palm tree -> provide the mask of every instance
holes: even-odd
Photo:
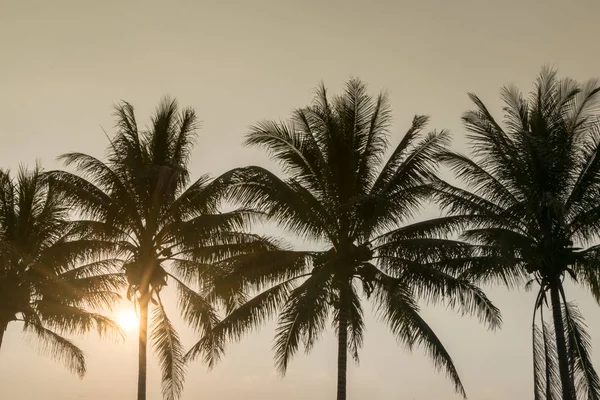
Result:
[[[466,311],[475,312],[494,328],[500,324],[499,312],[476,286],[445,273],[441,262],[452,255],[449,250],[460,253],[449,241],[425,237],[420,234],[427,222],[401,226],[402,222],[415,215],[427,194],[426,183],[435,173],[435,156],[444,149],[449,137],[446,132],[421,134],[428,117],[416,116],[412,126],[386,163],[382,157],[388,148],[390,113],[385,93],[373,98],[359,80],[350,80],[343,95],[330,100],[324,87],[320,87],[313,106],[296,110],[290,123],[263,122],[253,127],[245,144],[265,147],[283,166],[285,179],[257,166],[236,169],[220,177],[229,187],[229,197],[267,215],[272,220],[303,238],[319,244],[313,251],[295,251],[281,245],[265,251],[234,257],[220,264],[223,274],[214,279],[215,295],[228,299],[239,293],[251,292],[256,295],[233,310],[189,351],[190,359],[202,355],[211,365],[222,355],[225,339],[237,339],[275,313],[280,314],[274,348],[277,368],[284,374],[289,361],[302,341],[308,352],[320,336],[328,319],[332,319],[338,338],[338,368],[337,400],[346,400],[346,374],[348,351],[357,362],[364,331],[362,297],[373,298],[382,317],[399,340],[411,348],[416,345],[424,346],[438,368],[445,369],[460,394],[466,394],[450,356],[435,333],[419,314],[418,298],[435,302],[446,300]]]
[[[581,316],[574,303],[567,301],[562,283],[567,276],[590,289],[595,298],[600,300],[600,278],[598,266],[600,247],[591,245],[598,237],[600,225],[600,206],[597,201],[600,190],[600,126],[597,115],[600,86],[595,79],[582,84],[570,79],[558,79],[554,70],[544,68],[528,100],[517,88],[510,86],[502,89],[505,128],[501,127],[478,97],[473,94],[469,95],[477,108],[462,116],[470,138],[473,159],[450,151],[442,159],[466,185],[466,189],[440,181],[433,184],[439,204],[451,214],[438,228],[444,230],[464,231],[462,238],[480,246],[476,256],[454,260],[465,268],[462,276],[482,282],[499,281],[511,287],[523,284],[529,279],[528,288],[535,282],[540,286],[535,304],[533,320],[535,399],[576,399],[576,394],[591,399],[600,399],[600,381],[592,365],[589,353],[590,341]],[[542,313],[549,294],[552,324],[546,323]],[[539,315],[542,326],[535,326]]]
[[[179,337],[166,313],[160,291],[169,282],[174,282],[178,292],[178,304],[185,320],[202,333],[218,321],[216,310],[192,286],[198,287],[199,278],[211,273],[210,262],[249,249],[263,249],[262,242],[255,236],[242,233],[238,231],[251,214],[243,210],[221,213],[217,211],[219,186],[211,182],[206,174],[191,184],[188,163],[197,129],[197,116],[190,107],[180,111],[175,100],[164,99],[158,107],[147,130],[139,130],[132,105],[124,102],[116,106],[117,135],[110,143],[106,162],[82,153],[69,153],[60,157],[68,165],[75,165],[79,175],[61,171],[51,172],[56,184],[88,220],[96,222],[96,235],[114,243],[124,264],[124,271],[129,284],[128,295],[139,307],[139,347],[138,400],[146,400],[148,315],[153,306],[150,336],[161,363],[163,395],[166,399],[178,399],[183,389],[184,369],[183,350]]]
[[[8,324],[22,321],[24,331],[35,336],[40,341],[40,350],[66,365],[70,371],[82,377],[86,371],[85,354],[63,334],[83,334],[95,329],[101,334],[121,331],[114,322],[94,311],[100,308],[110,307],[119,296],[116,292],[121,281],[120,277],[112,272],[113,262],[101,256],[109,248],[106,244],[86,237],[84,224],[67,220],[68,209],[59,193],[53,188],[39,168],[28,170],[21,168],[15,180],[6,170],[0,170],[0,347]]]

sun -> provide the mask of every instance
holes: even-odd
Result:
[[[126,309],[120,311],[118,318],[118,322],[122,329],[126,331],[133,331],[138,325],[138,317],[135,312],[131,309]]]

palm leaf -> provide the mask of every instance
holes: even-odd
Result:
[[[533,348],[534,370],[534,400],[546,400],[546,364],[545,343],[542,331],[535,323],[532,324],[533,338]]]
[[[306,346],[310,348],[319,337],[325,326],[325,321],[329,313],[327,305],[329,298],[329,289],[326,282],[330,279],[328,275],[322,271],[312,276],[295,289],[291,293],[283,307],[279,317],[274,346],[276,366],[281,373],[285,374],[290,359],[296,352],[303,337]]]
[[[593,366],[591,359],[591,339],[589,335],[586,331],[586,326],[582,315],[577,307],[572,303],[565,302],[563,309],[564,323],[569,349],[569,353],[573,358],[574,367],[575,387],[579,396],[592,400],[600,399],[600,380]]]
[[[222,320],[214,325],[210,330],[206,330],[202,338],[190,349],[186,355],[186,359],[193,360],[202,354],[205,363],[212,367],[219,361],[223,354],[225,349],[225,340],[227,339],[235,341],[240,340],[243,335],[249,331],[259,328],[266,320],[277,312],[285,302],[294,286],[290,281],[284,281],[250,298],[234,309]]]
[[[70,372],[77,374],[82,379],[86,372],[86,366],[84,353],[77,346],[67,339],[48,329],[39,324],[35,323],[25,322],[24,331],[34,334],[37,340],[40,354],[48,355],[52,358],[64,364]]]
[[[153,343],[153,349],[157,354],[161,364],[162,376],[162,389],[163,397],[168,400],[175,400],[180,398],[183,388],[185,369],[185,365],[183,360],[184,354],[184,350],[178,335],[166,314],[162,301],[157,293],[157,307],[154,308],[152,319],[153,328],[151,334],[151,339]]]
[[[466,398],[466,393],[452,359],[437,336],[425,321],[419,316],[418,307],[412,298],[412,294],[398,286],[392,286],[388,283],[378,282],[376,297],[380,314],[385,322],[387,323],[399,342],[404,343],[411,351],[415,345],[422,346],[433,361],[436,368],[445,370],[449,378],[453,381],[456,391]]]

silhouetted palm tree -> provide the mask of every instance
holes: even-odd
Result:
[[[83,334],[95,329],[102,335],[109,331],[120,332],[118,326],[108,318],[95,312],[99,308],[110,307],[118,297],[117,290],[121,280],[120,275],[113,273],[114,261],[102,258],[103,253],[110,249],[110,244],[86,238],[85,223],[67,221],[69,211],[60,195],[50,186],[44,174],[37,168],[33,170],[20,169],[16,178],[12,178],[8,171],[0,171],[0,347],[7,327],[11,322],[22,322],[24,331],[34,335],[40,341],[40,350],[65,364],[69,370],[82,377],[86,370],[84,353],[63,334]]]
[[[346,399],[346,374],[348,349],[356,361],[363,337],[363,313],[359,283],[363,295],[374,300],[382,318],[401,342],[411,348],[416,345],[424,346],[437,367],[445,369],[459,392],[464,395],[464,389],[450,356],[436,335],[419,314],[418,299],[423,298],[436,302],[445,300],[479,316],[494,328],[500,324],[499,312],[478,289],[465,280],[456,279],[435,264],[452,255],[447,250],[457,251],[448,241],[423,237],[420,233],[424,224],[400,225],[415,214],[427,193],[425,183],[435,174],[435,156],[444,149],[448,139],[447,132],[420,134],[428,118],[416,115],[411,128],[385,163],[383,157],[388,145],[389,110],[386,96],[371,97],[359,80],[350,80],[343,96],[329,100],[322,86],[312,107],[296,110],[290,123],[263,122],[252,129],[245,143],[264,147],[282,164],[286,179],[282,179],[265,169],[255,166],[233,170],[221,178],[230,185],[230,198],[267,215],[302,238],[325,244],[327,250],[301,251],[276,249],[233,258],[221,264],[224,274],[214,282],[216,290],[225,298],[244,291],[257,291],[256,295],[234,310],[189,351],[190,358],[203,354],[206,361],[213,364],[222,353],[225,339],[239,339],[244,332],[261,324],[267,317],[279,312],[279,322],[274,349],[279,370],[285,373],[290,358],[302,342],[308,352],[320,336],[328,320],[332,318],[338,337],[338,369],[337,400]]]
[[[183,389],[184,369],[183,350],[179,337],[166,313],[160,294],[167,282],[173,282],[178,290],[179,303],[184,319],[201,331],[218,321],[216,312],[196,290],[188,285],[196,285],[203,274],[210,273],[210,262],[253,246],[256,237],[237,232],[250,213],[242,211],[219,213],[217,207],[218,188],[205,176],[190,184],[188,161],[195,137],[197,122],[196,113],[190,108],[179,111],[176,102],[165,99],[158,107],[149,127],[142,131],[138,129],[133,107],[125,102],[116,107],[118,133],[108,148],[107,163],[86,154],[70,153],[60,157],[69,165],[75,165],[80,175],[57,171],[53,172],[57,187],[61,188],[84,215],[98,223],[97,234],[113,241],[119,248],[129,286],[128,294],[140,307],[139,334],[139,355],[138,400],[146,399],[147,330],[149,309],[154,305],[151,338],[162,367],[163,396],[168,399],[178,399]]]
[[[503,87],[502,93],[505,129],[501,127],[476,95],[469,94],[477,109],[464,114],[463,120],[469,133],[474,158],[452,153],[444,154],[443,159],[466,185],[467,190],[440,181],[434,184],[439,202],[452,215],[437,226],[438,230],[466,230],[461,237],[480,246],[478,256],[455,261],[468,267],[462,276],[483,281],[499,281],[511,287],[523,284],[529,279],[540,284],[534,312],[534,370],[536,399],[575,399],[575,392],[589,399],[600,399],[600,381],[592,365],[589,353],[590,339],[584,328],[582,317],[574,304],[566,300],[562,280],[567,276],[589,288],[596,298],[600,299],[599,246],[584,247],[598,241],[600,225],[600,127],[597,114],[600,87],[595,79],[582,85],[570,79],[557,79],[555,71],[544,68],[529,99],[525,99],[516,87]],[[543,310],[549,292],[552,323],[549,327],[544,321]],[[541,320],[541,327],[536,327],[537,310]]]

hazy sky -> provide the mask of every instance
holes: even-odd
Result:
[[[368,83],[373,93],[388,88],[395,119],[391,141],[397,143],[415,113],[432,115],[432,128],[450,128],[460,149],[463,145],[460,115],[470,107],[466,92],[475,91],[497,115],[501,113],[498,92],[502,84],[515,83],[528,92],[542,64],[554,64],[562,73],[581,80],[600,74],[600,58],[597,54],[600,4],[596,1],[462,1],[219,1],[52,1],[0,0],[0,166],[13,168],[39,159],[46,168],[56,168],[55,156],[73,150],[101,156],[107,143],[101,128],[112,133],[112,103],[123,99],[135,104],[139,120],[145,120],[163,95],[168,94],[195,108],[204,124],[192,160],[192,173],[220,173],[232,167],[254,163],[269,165],[262,153],[239,146],[248,125],[264,118],[285,118],[293,108],[310,103],[315,85],[321,80],[335,93],[348,77],[356,75]],[[487,291],[503,312],[505,323],[501,332],[490,333],[473,318],[464,318],[441,308],[423,310],[455,360],[469,396],[473,400],[532,399],[530,323],[533,299],[531,293],[510,293],[501,288]],[[275,373],[271,349],[273,329],[272,323],[231,348],[225,359],[211,373],[198,361],[189,367],[183,399],[270,400],[333,399],[335,391],[335,344],[331,329],[310,355],[297,354],[284,380]],[[129,400],[135,397],[137,347],[134,334],[124,343],[103,342],[93,335],[77,341],[88,353],[88,374],[82,381],[68,373],[61,365],[38,355],[22,336],[19,325],[11,325],[0,352],[0,399],[31,400]],[[349,399],[457,399],[451,384],[418,349],[410,355],[370,313],[360,366],[349,368]],[[577,300],[588,321],[595,345],[594,361],[600,361],[600,310],[590,297],[569,286],[567,295]],[[149,361],[149,400],[160,400],[160,373],[154,358]],[[187,348],[193,343],[195,336],[176,316],[175,321]]]

